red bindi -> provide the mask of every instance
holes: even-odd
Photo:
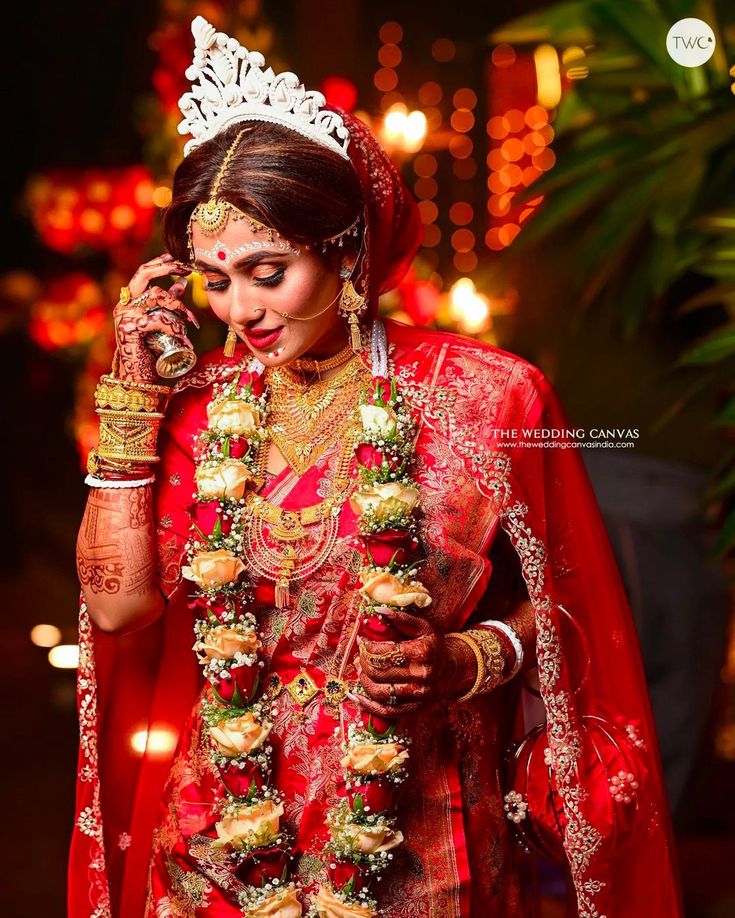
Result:
[[[220,250],[217,254],[219,259],[224,261],[226,257],[226,253],[224,251]]]

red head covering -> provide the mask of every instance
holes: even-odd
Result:
[[[361,293],[367,291],[368,315],[376,315],[379,296],[397,286],[406,274],[423,238],[423,226],[416,202],[404,182],[399,172],[374,134],[366,124],[352,114],[336,107],[331,108],[343,118],[350,135],[348,154],[360,180],[365,204],[365,241],[358,276],[362,283]]]

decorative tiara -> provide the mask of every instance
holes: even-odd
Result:
[[[295,73],[285,72],[275,75],[272,68],[262,69],[266,61],[260,52],[250,52],[234,38],[218,31],[202,16],[196,16],[191,27],[195,42],[193,63],[185,72],[186,78],[192,81],[192,89],[181,97],[178,104],[185,118],[178,125],[179,133],[193,135],[183,148],[185,156],[233,123],[249,120],[269,121],[284,125],[348,158],[349,132],[339,114],[323,108],[326,98],[319,91],[307,91]]]

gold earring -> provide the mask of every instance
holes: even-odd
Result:
[[[358,293],[349,277],[343,284],[338,301],[338,312],[347,319],[351,346],[354,351],[358,352],[362,346],[359,321],[359,315],[364,309],[366,304],[365,297]]]
[[[237,342],[237,334],[235,330],[232,326],[229,326],[227,335],[223,349],[224,357],[230,358],[234,356]]]

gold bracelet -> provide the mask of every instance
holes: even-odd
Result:
[[[114,460],[100,456],[96,448],[92,448],[89,452],[87,458],[87,470],[90,475],[101,480],[134,480],[146,477],[151,472],[147,464],[127,461]]]
[[[471,689],[461,696],[456,699],[457,702],[464,702],[477,694],[485,678],[486,672],[484,658],[480,647],[469,632],[450,632],[445,635],[445,640],[449,638],[456,638],[462,640],[472,649],[477,661],[477,676]]]
[[[506,663],[501,643],[495,632],[489,629],[473,629],[469,632],[478,644],[483,657],[485,668],[485,678],[478,692],[486,692],[493,689],[502,682]]]
[[[95,402],[97,408],[108,408],[118,411],[147,412],[158,412],[165,409],[170,393],[170,387],[118,379],[112,375],[103,375],[95,390]]]
[[[98,408],[96,412],[100,418],[99,441],[97,448],[98,455],[103,459],[146,464],[160,461],[156,451],[158,431],[163,414],[150,412],[117,411],[109,409]]]

